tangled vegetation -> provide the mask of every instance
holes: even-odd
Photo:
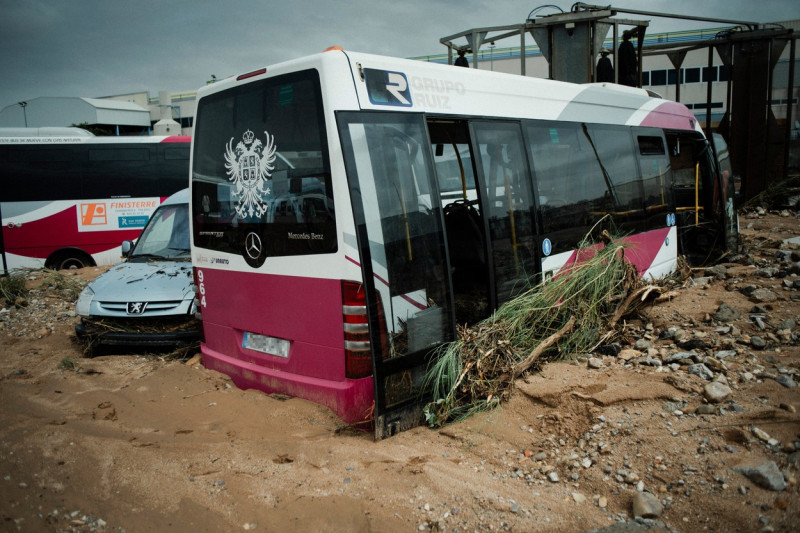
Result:
[[[8,275],[0,276],[0,295],[6,301],[7,305],[14,305],[18,298],[26,298],[28,293],[26,286],[26,277],[24,274],[17,272],[13,272]]]
[[[432,428],[496,406],[509,397],[515,379],[528,369],[545,362],[592,350],[612,336],[615,324],[656,288],[652,286],[644,286],[634,267],[624,259],[625,243],[607,241],[608,245],[585,248],[580,258],[553,279],[540,283],[501,307],[489,318],[471,327],[460,327],[457,340],[441,348],[427,374],[427,389],[432,391],[433,399],[425,408],[426,420]]]

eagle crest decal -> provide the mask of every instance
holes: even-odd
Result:
[[[230,180],[235,186],[231,196],[238,200],[235,208],[236,213],[242,218],[260,217],[268,210],[268,205],[264,199],[270,195],[269,181],[275,167],[276,153],[274,138],[265,131],[265,144],[256,138],[252,131],[247,130],[243,135],[241,140],[233,147],[234,138],[232,137],[226,146],[225,157],[225,167]]]

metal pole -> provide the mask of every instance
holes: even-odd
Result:
[[[711,70],[713,66],[713,46],[708,46],[708,73],[707,92],[706,125],[707,138],[711,139],[712,137],[711,115],[712,85],[712,81]],[[713,145],[713,139],[712,141],[712,147]]]
[[[614,7],[609,5],[602,6],[577,3],[574,7],[579,7],[590,10],[611,10],[619,13],[623,13],[666,18],[671,18],[687,20],[711,22],[726,24],[743,25],[750,27],[750,29],[758,29],[759,24],[754,22],[702,17],[700,17],[659,12],[655,12]]]
[[[790,51],[789,74],[787,98],[787,109],[785,123],[784,160],[784,179],[788,179],[789,158],[791,147],[791,132],[793,123],[792,112],[794,106],[793,102],[794,84],[793,85],[794,77],[795,58],[796,46],[796,40],[791,37],[790,44]]]
[[[22,108],[24,117],[24,124],[27,129],[28,126],[26,110],[27,103],[26,101],[22,101],[17,104]]]

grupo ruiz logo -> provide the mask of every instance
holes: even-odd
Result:
[[[401,72],[364,68],[363,72],[369,98],[371,103],[377,105],[383,105],[409,107],[413,106],[413,102],[409,83],[405,74]]]

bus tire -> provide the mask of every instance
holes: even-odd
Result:
[[[54,270],[77,269],[95,265],[90,256],[83,252],[78,250],[70,250],[56,253],[46,266]]]

